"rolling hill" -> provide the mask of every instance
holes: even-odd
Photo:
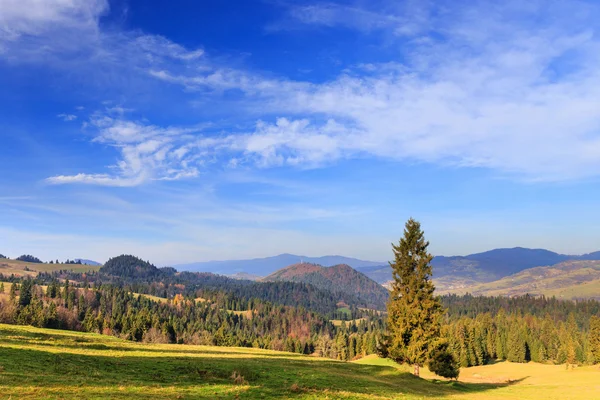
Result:
[[[12,274],[16,276],[25,276],[23,275],[35,276],[40,272],[50,272],[62,270],[68,271],[81,272],[97,271],[100,267],[91,265],[79,264],[66,264],[34,263],[4,258],[0,260],[0,274],[8,276]]]
[[[388,291],[376,282],[360,272],[345,264],[340,264],[329,267],[324,267],[318,264],[306,263],[297,263],[289,266],[275,272],[264,278],[263,281],[281,281],[300,282],[310,284],[318,288],[334,292],[338,292],[354,296],[360,300],[366,302],[368,307],[380,309],[384,308],[388,297]]]
[[[305,262],[328,266],[342,264],[350,265],[355,268],[374,266],[385,264],[384,262],[366,261],[348,257],[331,255],[319,257],[308,257],[300,255],[286,254],[282,254],[271,257],[241,260],[209,261],[175,265],[175,268],[181,271],[206,272],[211,272],[224,275],[233,275],[238,273],[242,273],[260,276],[266,276],[280,269],[293,264]]]
[[[527,269],[492,282],[476,283],[459,288],[441,288],[437,291],[441,294],[450,293],[462,294],[469,293],[474,295],[497,296],[513,296],[526,294],[552,296],[565,299],[578,299],[591,298],[600,300],[600,261],[594,260],[569,260],[551,266],[537,267]]]

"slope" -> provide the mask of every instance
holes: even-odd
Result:
[[[438,290],[439,294],[452,293],[470,293],[474,295],[499,296],[499,295],[512,296],[527,294],[537,295],[554,296],[566,299],[576,299],[589,298],[600,299],[600,261],[594,260],[579,260],[575,261],[567,261],[551,266],[530,268],[517,273],[492,282],[474,284],[459,288],[443,289]]]
[[[22,276],[26,275],[35,276],[40,272],[50,272],[64,270],[64,271],[83,272],[97,271],[100,267],[96,266],[81,264],[61,264],[35,263],[27,262],[4,258],[0,260],[0,274],[7,276],[13,274],[16,276]]]
[[[388,296],[388,291],[379,284],[358,271],[347,265],[341,264],[329,267],[324,267],[316,264],[306,263],[300,263],[291,265],[275,272],[263,279],[266,281],[286,281],[306,283],[325,290],[341,293],[353,296],[366,303],[367,307],[379,309],[384,309]]]

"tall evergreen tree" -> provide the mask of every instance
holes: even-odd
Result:
[[[17,291],[18,285],[17,283],[12,283],[12,284],[10,288],[10,300],[15,300],[16,298]]]
[[[590,319],[589,336],[589,341],[590,351],[594,359],[594,363],[600,363],[600,317],[596,316],[592,316]]]
[[[23,281],[20,288],[19,297],[19,305],[24,307],[29,305],[31,303],[33,292],[33,281],[29,278],[28,278],[24,280]]]
[[[439,300],[434,294],[434,286],[431,280],[432,270],[430,263],[433,257],[427,250],[429,243],[425,239],[419,223],[411,218],[406,223],[403,237],[397,245],[392,244],[394,255],[394,262],[390,263],[393,273],[392,291],[388,303],[388,325],[389,335],[387,343],[387,352],[389,357],[400,363],[408,363],[414,365],[414,374],[419,376],[419,368],[427,361],[427,357],[435,342],[439,340],[443,309]]]

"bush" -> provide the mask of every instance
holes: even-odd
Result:
[[[169,344],[169,340],[167,336],[162,331],[158,329],[153,327],[146,331],[143,335],[142,341],[145,343],[165,344]]]
[[[234,371],[230,378],[233,380],[234,384],[239,385],[246,385],[247,383],[243,375],[241,375],[241,373],[237,371]]]
[[[448,347],[447,343],[439,343],[431,352],[427,364],[430,371],[441,377],[452,379],[457,379],[460,371],[458,363],[452,354],[448,351]]]

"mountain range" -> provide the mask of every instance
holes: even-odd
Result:
[[[568,255],[556,253],[545,249],[532,249],[518,247],[514,248],[504,248],[463,256],[437,256],[432,259],[433,278],[441,281],[490,282],[514,274],[529,268],[553,265],[570,260],[600,260],[600,251],[581,255]],[[380,283],[384,283],[392,279],[391,268],[387,265],[378,266],[358,267],[358,270]]]
[[[581,255],[572,255],[562,254],[543,249],[532,249],[517,247],[497,249],[463,256],[435,256],[432,261],[434,282],[439,293],[455,293],[500,294],[507,295],[521,293],[558,294],[557,290],[566,290],[558,295],[577,299],[577,292],[583,276],[591,277],[585,263],[574,264],[577,272],[565,270],[563,263],[570,262],[600,260],[600,251]],[[392,271],[387,262],[368,261],[340,256],[308,257],[290,254],[282,254],[278,256],[248,260],[216,261],[177,265],[176,269],[217,273],[243,279],[259,280],[265,276],[264,280],[289,280],[315,284],[322,281],[321,287],[330,285],[322,268],[329,266],[347,265],[362,273],[371,280],[384,285],[392,280]],[[597,286],[588,284],[585,289],[588,297],[600,296],[600,280]],[[554,276],[552,282],[543,282],[536,286],[535,279],[542,279],[544,268]],[[346,273],[355,276],[347,268]],[[320,267],[307,267],[316,264]],[[339,281],[334,286],[339,288]],[[543,286],[545,290],[538,290]],[[517,286],[511,290],[511,286]]]
[[[490,282],[529,268],[552,265],[569,260],[600,260],[600,251],[581,255],[570,255],[562,254],[543,249],[531,249],[519,247],[498,249],[462,256],[435,256],[432,261],[434,278],[454,279],[477,282]],[[391,270],[387,262],[362,260],[350,257],[336,256],[310,257],[290,254],[282,254],[277,256],[244,260],[209,261],[175,265],[175,268],[181,271],[210,272],[232,276],[242,276],[251,275],[264,277],[280,269],[294,264],[303,263],[316,264],[326,266],[345,264],[363,273],[376,282],[384,283],[392,279]]]
[[[205,272],[211,272],[223,275],[235,275],[241,273],[260,276],[264,277],[280,269],[294,264],[303,263],[308,263],[329,266],[344,264],[348,265],[356,269],[383,265],[386,262],[367,261],[348,257],[333,255],[318,257],[309,257],[300,255],[286,254],[288,253],[270,257],[250,259],[246,260],[234,260],[199,262],[177,265],[173,266],[180,271]]]

